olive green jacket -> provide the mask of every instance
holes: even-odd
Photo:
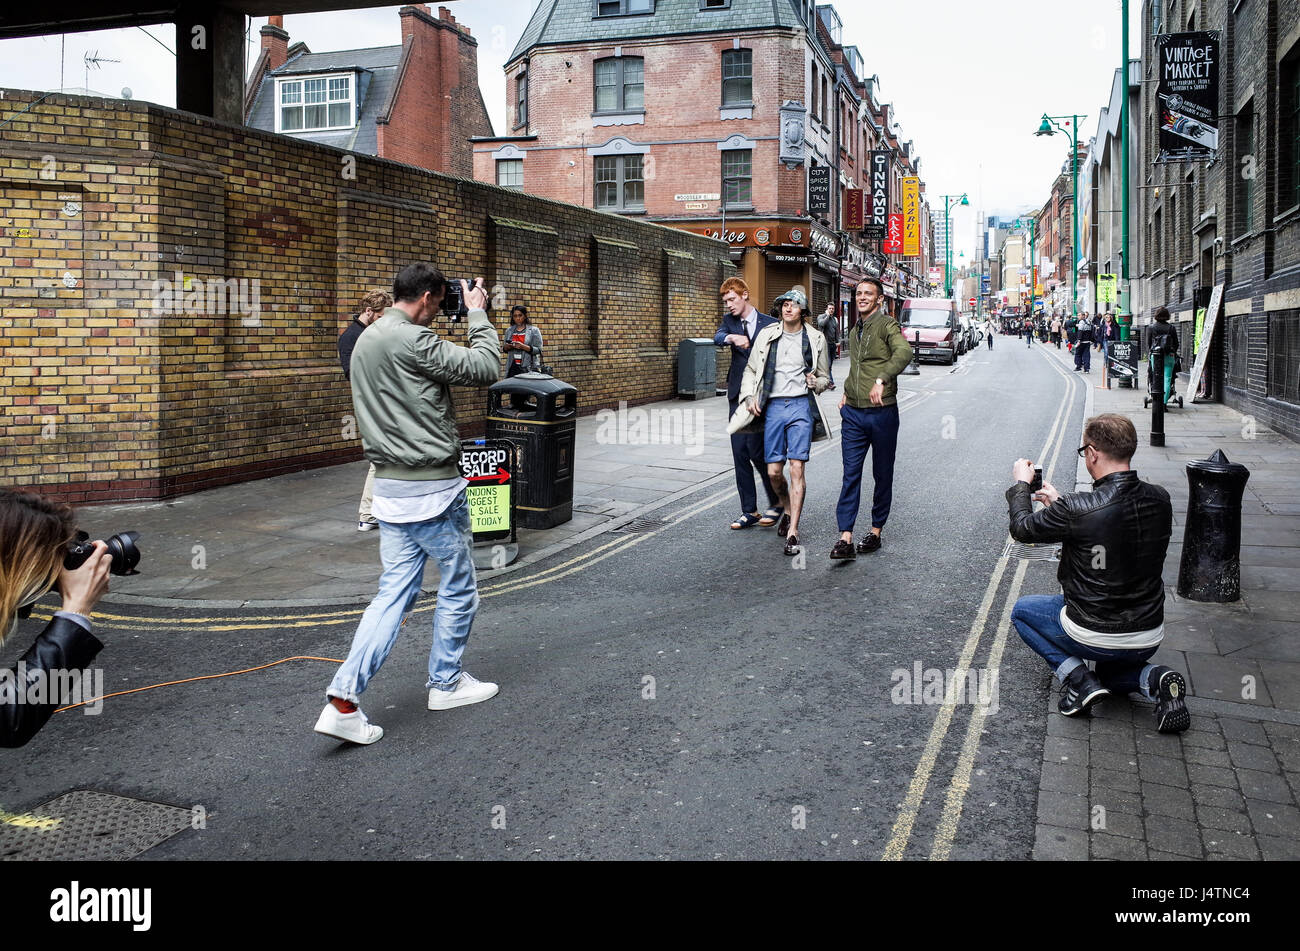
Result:
[[[912,360],[912,348],[903,336],[900,326],[881,306],[876,311],[849,330],[847,334],[850,347],[850,371],[844,389],[847,404],[857,408],[869,408],[873,406],[869,394],[878,378],[884,382],[883,405],[894,405],[897,401],[896,378]]]

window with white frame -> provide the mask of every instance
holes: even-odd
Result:
[[[724,205],[728,208],[745,208],[752,205],[752,150],[748,149],[722,150],[722,193]]]
[[[350,73],[333,76],[301,77],[277,80],[277,132],[300,132],[350,128],[356,123],[355,116],[354,76]]]
[[[654,0],[594,0],[593,18],[609,16],[618,16],[654,13]]]
[[[594,64],[594,104],[596,113],[635,111],[644,110],[644,74],[642,57],[614,57],[596,60]]]
[[[639,154],[621,156],[595,156],[595,205],[597,209],[617,211],[644,210],[643,156]]]
[[[519,190],[523,189],[523,159],[498,159],[496,163],[497,175],[497,183],[500,186]]]
[[[722,106],[750,105],[752,101],[752,49],[735,49],[722,52]]]

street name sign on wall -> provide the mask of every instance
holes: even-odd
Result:
[[[512,475],[514,471],[515,446],[507,440],[462,441],[459,462],[460,474],[470,483],[466,491],[474,542],[495,541],[515,537],[515,509],[512,488]]]
[[[1158,70],[1158,155],[1155,162],[1207,161],[1214,158],[1218,149],[1219,46],[1220,34],[1218,30],[1163,34],[1155,36]]]
[[[808,210],[811,215],[829,215],[830,211],[831,177],[831,168],[827,166],[819,166],[808,169]]]
[[[1205,317],[1202,331],[1199,338],[1201,343],[1191,370],[1187,387],[1185,392],[1195,400],[1211,347],[1210,343],[1214,333],[1219,311],[1221,307],[1225,284],[1221,283],[1214,287]]]

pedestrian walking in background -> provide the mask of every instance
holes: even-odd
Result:
[[[1077,339],[1077,327],[1078,321],[1076,317],[1072,316],[1066,320],[1065,325],[1067,340],[1067,352],[1073,352]]]
[[[1018,459],[1013,468],[1014,485],[1007,491],[1011,536],[1020,543],[1062,544],[1057,575],[1063,594],[1021,596],[1010,617],[1023,641],[1046,661],[1063,687],[1058,708],[1066,716],[1087,716],[1093,704],[1107,697],[1138,692],[1156,703],[1155,718],[1159,733],[1181,732],[1190,726],[1184,677],[1169,667],[1148,663],[1162,642],[1165,589],[1162,574],[1172,530],[1172,505],[1166,489],[1140,480],[1130,464],[1137,447],[1136,429],[1127,417],[1104,413],[1085,422],[1080,454],[1093,481],[1091,491],[1063,495],[1048,483],[1032,497],[1046,507],[1033,513],[1030,489],[1035,470],[1030,460]],[[1095,673],[1085,665],[1094,660]]]
[[[1023,322],[1023,335],[1025,339],[1027,347],[1032,347],[1035,330],[1032,318],[1026,317]]]
[[[1081,370],[1085,373],[1090,373],[1090,359],[1094,328],[1088,314],[1084,312],[1077,326],[1077,340],[1074,353],[1075,357],[1075,371]]]
[[[764,418],[764,448],[771,482],[785,510],[778,523],[778,535],[785,538],[784,554],[791,557],[801,552],[798,535],[806,488],[805,466],[809,458],[813,439],[829,438],[830,430],[820,411],[815,395],[829,388],[828,352],[825,337],[813,324],[804,293],[796,288],[776,299],[773,309],[781,321],[759,331],[744,370],[739,397],[749,416]],[[788,461],[791,479],[787,482],[783,470]]]
[[[381,727],[370,723],[358,705],[360,696],[387,658],[401,629],[404,614],[418,599],[428,558],[438,561],[439,581],[428,665],[428,710],[441,710],[486,700],[497,694],[497,684],[479,681],[462,669],[461,660],[479,605],[466,486],[459,469],[460,442],[451,390],[451,384],[485,386],[496,381],[501,353],[497,336],[484,309],[488,299],[480,278],[473,287],[461,281],[469,346],[461,347],[441,338],[429,327],[445,296],[446,282],[441,272],[427,263],[415,263],[396,274],[393,291],[395,302],[358,340],[351,361],[354,410],[366,455],[375,465],[373,512],[379,523],[382,570],[378,592],[362,615],[348,655],[327,689],[327,701],[314,730],[353,743],[370,744],[384,736]]]
[[[1051,342],[1055,344],[1056,348],[1059,350],[1061,346],[1061,342],[1063,326],[1059,315],[1054,314],[1049,326]]]
[[[1180,367],[1179,337],[1166,307],[1160,307],[1153,316],[1154,323],[1150,327],[1148,338],[1149,367],[1154,365],[1154,358],[1150,356],[1158,348],[1162,349],[1164,354],[1163,392],[1165,404],[1173,398],[1173,380]]]
[[[830,390],[835,390],[836,386],[833,376],[833,363],[838,354],[839,330],[839,322],[835,302],[829,302],[825,311],[818,319],[817,327],[827,339],[828,353],[828,361],[830,368]]]
[[[742,513],[730,524],[731,530],[741,530],[754,526],[771,527],[784,515],[785,510],[769,477],[764,448],[764,435],[760,424],[751,431],[734,432],[730,435],[734,469]],[[725,314],[713,340],[716,346],[731,346],[731,361],[727,380],[728,420],[734,416],[738,407],[741,384],[754,340],[760,330],[777,322],[775,318],[757,311],[751,303],[747,285],[742,279],[731,277],[719,287]],[[760,516],[757,509],[757,496],[754,479],[756,469],[769,504],[767,510]]]
[[[837,527],[841,534],[830,554],[831,559],[846,560],[881,549],[881,534],[889,516],[892,502],[892,486],[899,428],[896,378],[911,362],[911,350],[898,323],[882,309],[883,287],[878,279],[868,278],[854,288],[859,321],[849,335],[850,371],[840,403],[843,480],[836,511]],[[863,468],[868,451],[872,452],[874,490],[870,530],[855,547],[853,534],[859,511]]]
[[[351,381],[350,366],[352,353],[361,334],[374,320],[378,319],[393,302],[391,296],[384,290],[378,289],[370,292],[361,299],[358,313],[339,337],[338,348],[341,366],[346,379]],[[369,531],[378,529],[378,522],[371,513],[375,470],[373,463],[368,470],[359,507],[358,531]]]
[[[984,330],[988,350],[993,350],[994,325],[991,317],[986,317],[984,323]]]
[[[505,345],[507,354],[506,377],[512,377],[520,373],[529,372],[539,369],[542,363],[542,350],[543,342],[540,330],[532,325],[526,305],[519,304],[513,307],[511,313],[511,326],[507,334]]]
[[[1104,367],[1107,362],[1111,342],[1119,340],[1119,328],[1111,313],[1107,312],[1102,319],[1101,323],[1094,328],[1094,338]]]

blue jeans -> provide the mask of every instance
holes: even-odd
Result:
[[[842,423],[841,440],[843,467],[842,487],[836,511],[838,530],[852,532],[858,515],[864,463],[868,449],[872,450],[874,490],[871,527],[883,528],[889,516],[892,500],[892,483],[900,420],[897,404],[857,409],[847,403],[840,410]]]
[[[355,702],[387,658],[400,631],[404,615],[419,598],[426,560],[431,557],[438,561],[440,574],[426,687],[453,690],[461,675],[460,661],[479,603],[475,570],[472,558],[472,538],[466,494],[463,490],[439,517],[423,522],[395,523],[380,521],[380,552],[383,569],[377,594],[363,614],[348,655],[329,686],[326,695]]]
[[[1033,595],[1022,597],[1015,604],[1011,617],[1012,622],[1023,641],[1052,667],[1061,682],[1085,660],[1096,660],[1095,671],[1101,683],[1115,694],[1139,692],[1151,700],[1157,699],[1149,690],[1148,675],[1154,666],[1146,662],[1157,650],[1158,646],[1133,650],[1113,650],[1096,648],[1077,642],[1066,633],[1060,622],[1060,613],[1064,605],[1064,596]]]

